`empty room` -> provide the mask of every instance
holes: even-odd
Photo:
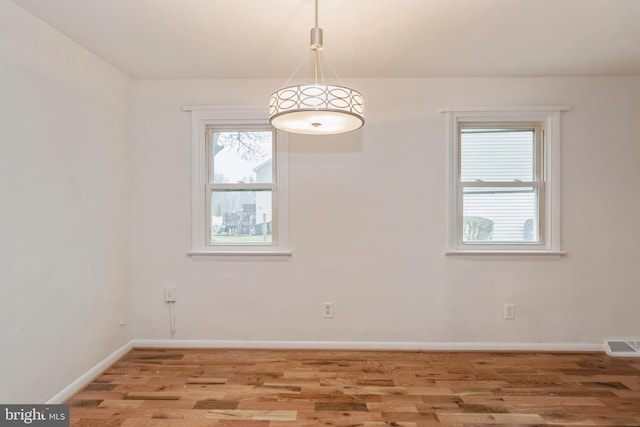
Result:
[[[2,291],[0,373],[0,425],[133,426],[245,426],[250,427],[568,425],[640,426],[640,137],[640,0],[0,0],[0,287]]]

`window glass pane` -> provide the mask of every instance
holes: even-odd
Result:
[[[272,141],[273,133],[269,131],[213,131],[211,140],[212,146],[210,151],[212,156],[211,163],[212,171],[210,179],[212,183],[272,183]]]
[[[266,190],[264,191],[212,191],[211,200],[211,227],[210,240],[212,244],[254,244],[263,243],[270,244],[272,240],[272,191]]]
[[[478,181],[493,182],[533,181],[535,177],[534,155],[535,149],[535,130],[495,129],[476,129],[466,128],[461,130],[461,180],[468,182]]]
[[[539,238],[537,213],[538,199],[537,189],[529,187],[501,187],[491,188],[465,187],[463,194],[463,242],[480,242],[484,241],[503,242],[538,242]]]

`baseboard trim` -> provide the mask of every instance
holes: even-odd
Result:
[[[466,342],[462,343],[446,342],[376,342],[342,341],[275,341],[233,340],[179,340],[137,339],[132,341],[133,347],[140,348],[236,348],[259,349],[328,349],[351,350],[414,350],[437,351],[565,351],[588,352],[603,352],[605,347],[601,344],[581,343],[484,343]]]
[[[73,382],[51,398],[44,404],[61,404],[83,388],[124,355],[133,348],[133,341],[129,341],[97,364]]]
[[[274,349],[373,350],[412,350],[435,351],[531,351],[560,352],[564,351],[573,352],[605,352],[605,344],[577,343],[487,343],[465,342],[458,343],[452,342],[383,342],[349,341],[298,341],[242,340],[173,340],[151,339],[135,339],[122,346],[47,401],[44,404],[58,404],[62,403],[79,391],[129,351],[134,348],[221,348]]]

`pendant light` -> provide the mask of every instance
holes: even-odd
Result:
[[[325,84],[320,54],[323,48],[323,34],[322,29],[318,27],[318,0],[315,0],[315,27],[311,29],[310,42],[311,49],[314,54],[315,66],[315,82],[307,84],[285,87],[273,93],[270,98],[269,104],[270,108],[269,121],[273,127],[290,133],[323,135],[324,134],[336,134],[348,132],[358,129],[364,125],[364,97],[357,91],[348,87]],[[321,82],[317,81],[320,75]]]

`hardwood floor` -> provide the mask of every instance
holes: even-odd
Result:
[[[224,350],[134,349],[71,399],[71,426],[163,426],[278,427],[360,426],[371,427],[396,426],[490,426],[581,425],[640,426],[640,359],[611,358],[601,353],[528,353],[283,350]]]

